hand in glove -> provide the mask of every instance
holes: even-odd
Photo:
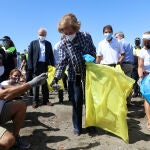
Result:
[[[41,75],[37,76],[27,83],[32,87],[37,86],[38,86],[45,83],[46,82],[47,74],[48,73],[42,73]]]
[[[57,85],[58,80],[55,76],[51,84],[50,85],[54,90],[58,90],[62,87],[58,84]]]
[[[55,84],[57,84],[58,80],[55,76],[54,78],[50,85],[51,87]]]

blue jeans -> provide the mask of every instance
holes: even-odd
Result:
[[[69,81],[69,92],[68,90],[69,94],[68,92],[71,101],[72,103],[73,108],[72,113],[72,117],[74,129],[74,132],[79,133],[81,133],[82,129],[82,113],[83,97],[82,84],[78,85],[76,85],[74,81]]]

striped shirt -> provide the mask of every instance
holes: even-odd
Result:
[[[96,49],[94,45],[91,37],[90,34],[89,34],[85,32],[80,32],[80,31],[76,33],[76,36],[74,40],[72,41],[70,41],[66,38],[64,38],[61,42],[59,46],[59,59],[60,61],[56,69],[56,72],[55,77],[59,79],[60,79],[62,75],[66,68],[67,65],[68,67],[68,80],[71,81],[75,81],[75,75],[77,74],[81,74],[83,77],[85,74],[85,63],[82,57],[85,54],[89,54],[93,56],[94,57],[96,57]]]

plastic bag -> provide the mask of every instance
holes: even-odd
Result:
[[[52,91],[53,89],[50,85],[53,80],[55,74],[56,68],[52,66],[48,66],[48,74],[47,83],[49,91]],[[58,85],[60,85],[60,88],[58,89],[64,90],[64,87],[62,79],[58,81]]]
[[[150,105],[150,74],[146,76],[145,76],[141,82],[140,87],[140,91],[142,94],[144,98],[145,96],[145,98]]]
[[[90,63],[86,63],[86,85],[85,89],[86,101],[86,112],[85,127],[92,126],[96,126],[108,131],[120,137],[125,141],[127,142],[129,141],[128,134],[128,130],[126,118],[127,112],[128,112],[126,104],[126,99],[129,95],[132,89],[134,82],[134,80],[125,75],[120,66],[118,65],[116,68],[108,66],[98,64]]]

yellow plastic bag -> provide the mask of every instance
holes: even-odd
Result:
[[[55,74],[56,68],[52,66],[48,66],[48,75],[47,82],[49,91],[52,91],[53,89],[50,85],[53,80]],[[59,89],[64,90],[64,87],[62,79],[58,81],[58,84],[61,85],[61,88]]]
[[[116,65],[115,70],[116,71],[124,74],[124,71],[122,70],[120,65]]]
[[[85,127],[92,126],[96,126],[108,131],[120,137],[125,141],[127,142],[129,141],[128,134],[128,129],[126,119],[127,112],[126,99],[128,96],[131,90],[134,83],[134,80],[128,77],[122,72],[120,67],[115,68],[98,64],[91,63],[87,63],[86,66],[86,85],[85,89],[86,101],[86,112]]]

